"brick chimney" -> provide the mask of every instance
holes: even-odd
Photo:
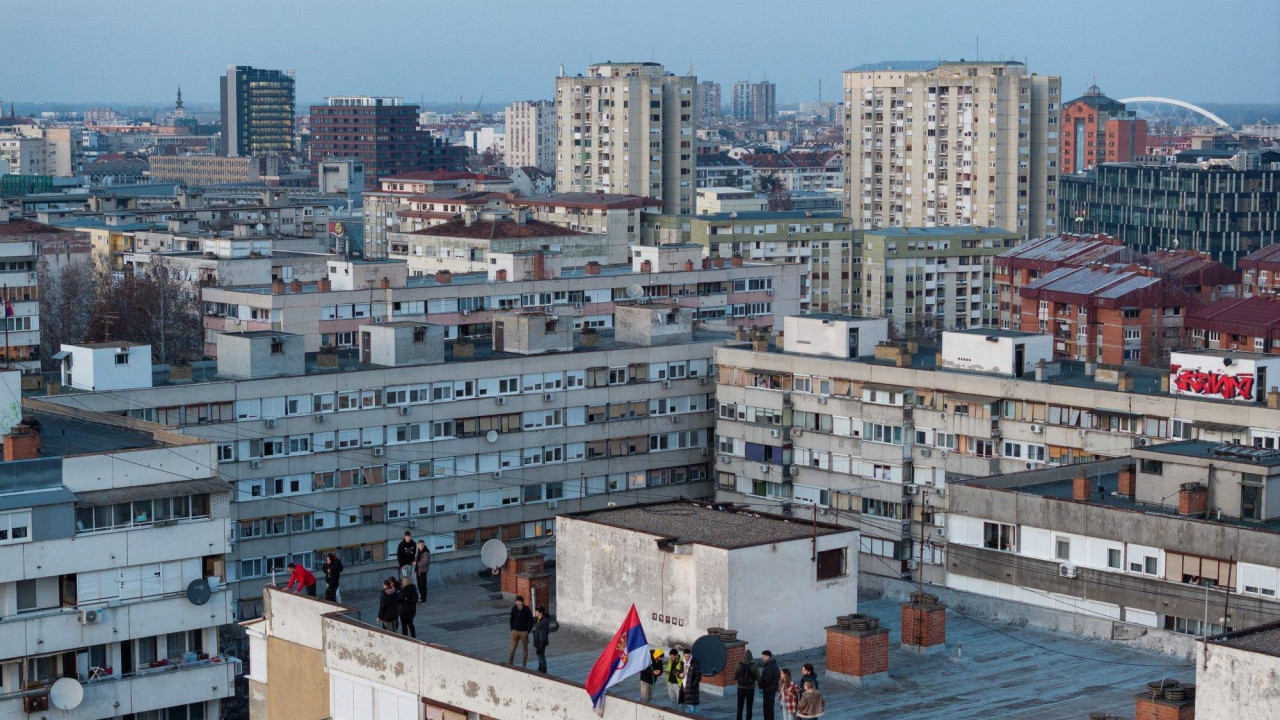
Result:
[[[301,281],[295,279],[291,281],[290,286],[290,291],[294,293],[298,293],[302,292],[302,285]]]
[[[926,593],[912,592],[910,601],[901,605],[901,642],[903,649],[913,650],[926,653],[945,649],[946,637],[946,606],[938,602],[938,597]]]
[[[731,267],[742,267],[743,263],[743,258],[741,254],[737,254],[732,256],[731,261]]]
[[[1079,474],[1073,478],[1072,485],[1072,498],[1074,501],[1083,502],[1090,500],[1092,493],[1092,485],[1091,480],[1087,475]]]
[[[715,257],[714,260],[714,266],[716,269],[720,269],[724,268],[725,264],[725,259],[722,257]]]
[[[585,273],[588,275],[598,275],[601,271],[601,264],[596,261],[590,261],[585,266]]]
[[[540,252],[534,254],[533,259],[533,270],[535,279],[540,280],[549,279],[546,269],[546,259],[544,254]]]
[[[889,630],[879,626],[879,618],[857,614],[837,617],[837,625],[826,627],[826,673],[828,677],[860,686],[882,683],[888,681],[889,657]]]
[[[713,675],[703,677],[702,691],[715,695],[723,697],[729,692],[729,688],[736,690],[736,680],[734,676],[738,665],[745,657],[748,643],[737,638],[737,631],[723,628],[708,628],[707,634],[720,638],[726,647],[726,659],[724,667],[720,672]]]
[[[1135,695],[1135,718],[1159,720],[1195,720],[1195,685],[1182,685],[1178,680],[1165,679],[1147,683],[1147,691]]]
[[[452,280],[452,272],[448,270],[440,270],[435,273],[435,281],[439,284],[449,284]]]
[[[3,459],[7,462],[18,460],[34,459],[38,456],[40,447],[40,438],[39,431],[31,425],[20,424],[15,426],[3,437]]]
[[[1118,494],[1132,498],[1136,492],[1136,478],[1135,467],[1132,465],[1128,465],[1119,471],[1118,476]]]
[[[495,273],[495,280],[501,282],[505,282],[507,279],[507,269],[498,269]]]
[[[1178,495],[1178,511],[1180,515],[1204,515],[1208,509],[1208,488],[1200,483],[1183,483],[1180,487]]]
[[[391,286],[391,282],[389,277],[385,276],[380,279],[380,285],[381,289],[389,289]]]
[[[703,258],[702,263],[702,269],[707,270],[712,268],[712,258]]]
[[[641,264],[641,269],[639,270],[643,273],[650,273],[653,271],[652,266],[652,262],[649,260],[643,260]]]
[[[331,281],[327,278],[323,278],[318,281],[317,285],[320,292],[330,292],[332,288],[331,285]]]
[[[283,295],[285,292],[285,285],[283,281],[277,280],[272,282],[272,295]]]
[[[684,268],[686,272],[694,270],[694,264],[692,260],[686,260]]]

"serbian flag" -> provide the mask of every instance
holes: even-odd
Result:
[[[627,678],[639,673],[652,662],[651,652],[636,609],[633,604],[626,618],[610,643],[601,654],[588,675],[585,686],[597,715],[603,716],[606,693],[609,688]]]

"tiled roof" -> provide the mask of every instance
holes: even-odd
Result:
[[[12,219],[7,222],[0,223],[0,236],[15,236],[37,234],[48,234],[70,232],[68,228],[61,228],[26,219]]]
[[[456,220],[411,233],[417,235],[451,237],[474,239],[498,239],[544,237],[558,237],[580,235],[584,233],[552,224],[532,219],[522,224],[510,219],[495,220],[475,220],[469,225],[463,220]]]
[[[1221,300],[1188,314],[1185,320],[1186,327],[1231,332],[1256,336],[1269,336],[1280,339],[1280,300],[1272,296],[1254,296],[1246,298],[1230,298]]]
[[[1104,235],[1080,236],[1065,235],[1030,240],[997,256],[997,263],[1001,265],[1046,269],[1067,266],[1081,266],[1096,262],[1127,262],[1137,260],[1139,256],[1117,239]]]
[[[1241,273],[1201,253],[1191,250],[1160,250],[1147,255],[1147,263],[1155,268],[1160,274],[1175,278],[1187,284],[1214,285],[1238,284],[1241,279]]]
[[[1270,245],[1263,247],[1239,259],[1238,263],[1243,267],[1247,268],[1252,266],[1257,263],[1275,263],[1280,264],[1280,243],[1275,243]]]

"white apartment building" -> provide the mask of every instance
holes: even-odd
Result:
[[[851,342],[850,323],[822,315],[788,318],[783,347],[751,350],[735,346],[717,349],[717,499],[772,507],[785,502],[804,518],[816,504],[823,520],[859,523],[863,540],[861,568],[888,575],[913,574],[922,558],[918,537],[938,538],[947,532],[949,486],[953,476],[983,477],[1131,455],[1138,448],[1185,438],[1274,449],[1280,441],[1280,395],[1271,392],[1263,401],[1235,402],[1170,391],[1168,372],[1135,368],[1122,369],[1053,361],[1047,336],[986,330],[943,333],[941,359],[931,350],[919,353],[889,343],[866,348],[865,338],[886,336],[859,326],[859,343]],[[933,542],[923,554],[925,580],[943,583],[945,551]],[[845,358],[821,350],[858,344]]]
[[[40,251],[36,241],[29,239],[29,235],[22,238],[3,237],[8,224],[0,222],[0,304],[4,311],[4,332],[0,342],[5,360],[12,368],[31,373],[39,372],[40,366],[39,354],[41,341],[39,310],[39,277]]]
[[[548,172],[554,172],[556,165],[556,112],[554,102],[547,100],[518,101],[505,109],[506,144],[505,164],[512,167],[533,166]]]
[[[557,512],[688,496],[705,497],[712,492],[707,476],[712,418],[711,358],[715,348],[733,336],[692,329],[693,311],[664,302],[616,307],[613,331],[575,333],[569,315],[522,310],[493,315],[491,340],[445,342],[440,328],[419,322],[362,325],[360,357],[304,356],[301,338],[284,332],[261,331],[219,335],[218,378],[128,390],[50,397],[50,403],[154,420],[178,433],[216,442],[216,472],[236,487],[234,548],[229,579],[237,593],[241,618],[259,615],[263,578],[280,577],[289,561],[318,569],[324,552],[337,552],[345,563],[344,589],[376,586],[393,565],[395,548],[405,530],[427,541],[438,562],[474,556],[488,538],[533,544],[554,533]]]
[[[71,127],[44,127],[32,124],[11,126],[8,130],[0,132],[0,168],[9,174],[22,175],[49,175],[59,177],[73,177],[79,172],[81,162],[80,129]]]
[[[217,628],[233,620],[233,606],[225,584],[225,558],[230,549],[230,487],[216,477],[215,444],[173,433],[151,424],[88,412],[80,408],[28,401],[5,421],[4,461],[0,463],[0,717],[155,718],[210,719],[220,717],[221,699],[233,696],[241,662],[220,652]],[[53,682],[69,683],[81,688],[83,700],[67,713],[49,696]],[[17,392],[17,373],[4,373],[3,392]]]
[[[895,61],[862,65],[844,72],[845,112],[845,212],[862,228],[968,225],[1005,228],[1030,239],[1056,233],[1058,173],[1058,137],[1061,100],[1059,77],[1029,74],[1025,65],[1018,62]]]
[[[556,79],[556,121],[557,125],[556,188],[558,192],[597,192],[637,195],[661,200],[663,214],[692,215],[694,204],[695,77],[668,74],[661,64],[652,62],[630,63],[607,62],[590,65],[586,76],[561,76]]]

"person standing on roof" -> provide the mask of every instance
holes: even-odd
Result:
[[[314,575],[300,564],[290,563],[287,567],[290,572],[290,578],[285,591],[291,591],[296,583],[298,594],[303,592],[312,597],[316,597],[316,579]]]

